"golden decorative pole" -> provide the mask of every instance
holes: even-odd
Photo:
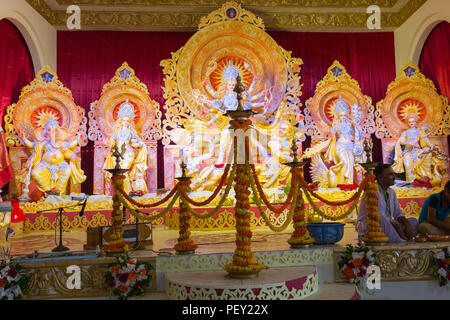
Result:
[[[294,201],[296,204],[293,217],[294,226],[294,230],[288,242],[291,248],[301,248],[309,245],[315,241],[310,235],[305,223],[305,205],[303,197],[302,190],[300,183],[297,183],[297,197]],[[303,167],[305,162],[297,160],[297,155],[298,147],[294,138],[292,145],[293,157],[294,157],[293,161],[285,164],[291,167],[291,187],[295,186],[294,185],[294,180],[299,178],[303,173]]]
[[[266,267],[255,259],[251,247],[251,243],[252,233],[250,227],[251,216],[249,196],[250,196],[250,168],[248,164],[249,158],[249,146],[248,137],[245,137],[245,164],[237,163],[235,158],[236,172],[234,183],[235,196],[236,200],[235,205],[236,227],[236,248],[233,255],[231,263],[227,264],[224,268],[228,273],[228,276],[232,278],[250,278],[257,277],[259,272]],[[249,119],[253,112],[252,110],[245,110],[242,106],[242,93],[245,89],[238,75],[236,85],[234,90],[237,94],[238,102],[238,108],[234,111],[229,111],[225,114],[230,118],[230,122],[233,129],[242,130],[242,136],[245,136],[245,130],[252,123]],[[235,135],[234,140],[234,158],[237,154],[237,138]]]
[[[126,248],[126,244],[123,235],[124,230],[123,227],[123,213],[121,209],[121,205],[118,199],[119,197],[115,191],[112,198],[113,206],[111,222],[112,226],[106,231],[103,237],[108,244],[102,248],[108,256],[120,256]],[[116,159],[116,164],[114,169],[104,169],[112,174],[111,182],[116,184],[120,189],[123,188],[123,181],[126,177],[122,174],[130,170],[120,168],[120,161],[123,157],[125,150],[125,144],[123,144],[120,152],[115,144],[113,148],[113,155]]]
[[[380,216],[378,212],[378,198],[377,194],[378,188],[373,171],[377,164],[371,161],[371,143],[366,140],[364,142],[364,150],[366,153],[366,163],[360,163],[361,166],[366,170],[366,174],[369,180],[366,189],[365,197],[368,214],[367,223],[368,227],[364,236],[362,239],[365,243],[371,244],[384,243],[388,241],[388,238],[381,229],[379,222],[380,220]]]
[[[188,209],[186,202],[181,196],[179,206],[179,236],[177,242],[174,247],[177,255],[189,254],[193,254],[198,247],[191,238],[189,229],[190,225],[191,215]],[[182,176],[175,178],[181,183],[181,187],[184,191],[189,192],[190,188],[191,177],[186,177],[186,170],[187,166],[182,158],[181,166],[182,172]]]

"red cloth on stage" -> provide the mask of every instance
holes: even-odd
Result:
[[[4,201],[10,201],[13,208],[11,212],[11,221],[12,223],[21,222],[26,220],[22,209],[20,209],[20,205],[18,201],[15,199],[8,199]]]
[[[72,92],[76,103],[88,111],[91,103],[100,97],[102,86],[112,78],[116,69],[125,61],[134,69],[138,78],[148,86],[150,96],[160,103],[164,118],[163,80],[164,76],[160,64],[161,60],[171,58],[171,52],[175,52],[185,44],[193,33],[185,32],[133,32],[111,31],[58,31],[57,57],[59,78]],[[363,93],[371,97],[373,105],[384,97],[387,86],[395,77],[394,36],[392,32],[368,33],[319,33],[289,32],[269,32],[276,42],[286,50],[292,51],[292,56],[301,58],[304,63],[301,68],[302,96],[300,97],[303,104],[314,94],[315,86],[325,75],[329,66],[336,60],[346,67],[348,73],[359,82]],[[82,167],[88,177],[81,187],[84,193],[92,193],[93,185],[93,145],[91,141],[82,151]],[[162,144],[158,142],[158,189],[164,186],[164,162]],[[374,138],[374,161],[382,161],[381,142]],[[303,147],[310,147],[310,138],[308,137]],[[309,171],[306,167],[305,178],[309,177]]]
[[[342,190],[344,191],[351,190],[349,191],[357,189],[357,186],[354,184],[338,184],[337,187]]]

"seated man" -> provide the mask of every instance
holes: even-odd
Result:
[[[450,216],[449,218],[450,210],[450,181],[448,181],[445,186],[443,191],[439,193],[433,194],[428,197],[424,203],[420,214],[419,221],[419,232],[424,234],[439,235],[450,234]]]
[[[417,233],[417,220],[414,218],[407,219],[402,212],[395,191],[389,187],[394,185],[395,178],[395,174],[391,166],[387,164],[378,164],[374,171],[378,185],[378,190],[377,194],[378,198],[378,212],[380,216],[380,226],[382,230],[389,239],[389,242],[401,242],[412,239]],[[367,208],[365,198],[365,194],[361,199],[358,216],[358,220],[356,224],[356,229],[360,237],[362,237],[367,229]]]

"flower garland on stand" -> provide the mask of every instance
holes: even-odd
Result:
[[[22,266],[18,264],[7,264],[6,261],[2,261],[0,265],[0,300],[14,300],[24,298],[28,294],[30,287],[31,277],[27,274]]]
[[[367,278],[371,275],[367,273],[369,266],[376,266],[375,262],[376,254],[366,246],[364,246],[359,242],[358,245],[354,247],[351,245],[347,245],[346,250],[338,257],[337,262],[339,267],[339,271],[341,275],[348,279],[350,283],[354,283],[359,289],[365,288],[367,293],[368,292],[366,284],[367,282]]]
[[[450,287],[450,246],[432,254],[432,264],[434,271],[438,278],[440,287],[446,286]]]
[[[124,251],[123,255],[116,258],[116,262],[108,265],[108,270],[105,276],[107,285],[110,289],[110,292],[118,296],[120,300],[127,300],[129,297],[141,295],[144,293],[146,287],[148,287],[151,279],[152,266],[146,263],[141,262],[135,258],[131,259],[127,251]]]
[[[109,239],[105,239],[109,243],[103,247],[104,251],[110,254],[116,254],[124,252],[126,248],[126,243],[123,237],[123,231],[124,233],[123,224],[123,214],[121,208],[120,198],[117,192],[114,192],[112,199],[113,203],[113,207],[111,220],[111,224],[112,232]],[[116,176],[113,176],[112,183],[116,185],[119,189],[123,187],[123,180],[126,176],[120,175]]]
[[[302,193],[300,185],[297,186],[298,189],[296,205],[293,218],[294,226],[294,230],[288,242],[291,246],[293,248],[304,245],[313,243],[315,241],[310,235],[305,223],[305,204]]]
[[[365,196],[368,214],[368,218],[367,221],[368,227],[364,236],[362,240],[369,243],[380,242],[387,242],[388,238],[381,229],[379,222],[380,218],[378,211],[378,198],[377,193],[378,187],[375,181],[375,175],[369,173]]]
[[[198,248],[198,245],[194,243],[190,236],[191,232],[189,231],[191,216],[186,199],[182,198],[179,205],[179,236],[177,242],[174,247],[177,254],[183,254],[194,253],[196,248]],[[190,189],[190,178],[186,178],[186,179],[181,186],[187,193]]]
[[[224,269],[228,272],[231,277],[240,278],[245,278],[257,275],[262,269],[266,268],[264,265],[255,259],[251,250],[251,241],[252,233],[250,229],[251,211],[249,211],[250,205],[249,197],[250,193],[249,189],[250,185],[250,180],[248,166],[243,164],[238,164],[237,167],[234,187],[236,200],[235,208],[236,222],[236,248],[233,255],[231,263],[225,265]]]

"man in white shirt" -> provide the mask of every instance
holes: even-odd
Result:
[[[395,191],[389,187],[395,184],[395,174],[391,166],[387,164],[378,164],[374,171],[378,186],[378,190],[377,194],[378,198],[378,212],[380,216],[380,225],[382,230],[389,239],[389,242],[401,242],[412,239],[416,236],[418,227],[417,219],[413,218],[406,218],[402,212]],[[365,198],[365,194],[361,199],[356,226],[356,230],[360,236],[364,234],[367,229],[367,208]]]

